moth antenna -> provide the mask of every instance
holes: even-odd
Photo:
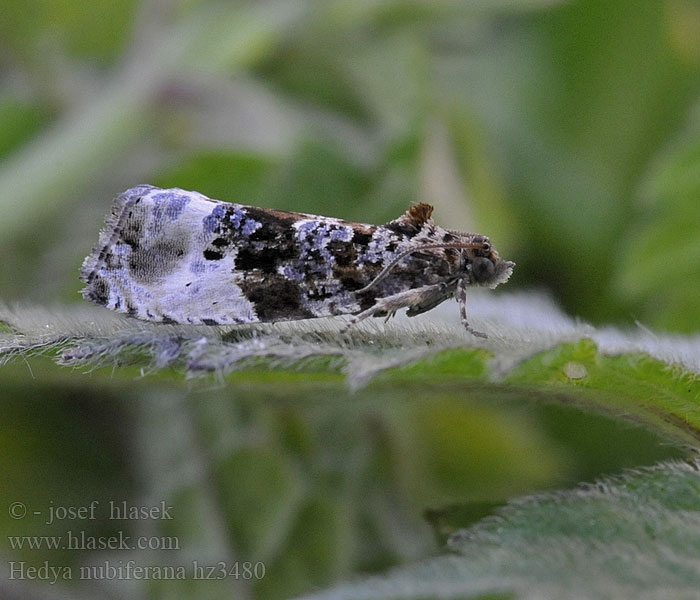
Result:
[[[401,253],[388,264],[382,270],[371,282],[362,288],[354,291],[357,293],[362,293],[367,291],[383,280],[400,261],[407,256],[416,252],[426,249],[455,248],[464,249],[484,249],[485,243],[439,243],[441,244],[427,244],[409,249]]]

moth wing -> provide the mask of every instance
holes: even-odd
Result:
[[[234,281],[235,252],[223,250],[217,260],[205,260],[204,251],[216,236],[216,222],[230,204],[211,200],[200,194],[177,189],[164,190],[150,186],[140,186],[126,191],[117,198],[94,251],[84,260],[80,277],[87,285],[82,292],[85,298],[113,310],[151,321],[202,324],[252,323],[259,321],[252,304]]]

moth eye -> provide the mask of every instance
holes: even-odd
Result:
[[[495,272],[495,267],[493,262],[487,258],[477,257],[472,261],[472,277],[478,282],[484,282],[490,280],[493,276]]]
[[[491,250],[491,246],[489,242],[488,241],[484,241],[482,244],[482,247],[483,251],[489,252]]]

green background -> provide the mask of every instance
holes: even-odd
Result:
[[[695,333],[700,315],[700,6],[696,1],[397,0],[237,2],[0,1],[0,301],[32,304],[80,303],[77,273],[116,194],[139,183],[194,189],[217,199],[379,223],[395,218],[415,201],[433,202],[438,225],[489,235],[503,256],[518,263],[506,290],[545,290],[569,313],[597,325],[642,323],[659,331]],[[375,382],[353,394],[332,369],[276,373],[264,369],[231,375],[225,381],[189,382],[171,370],[141,378],[138,369],[68,370],[40,357],[4,365],[0,371],[0,474],[4,480],[0,524],[12,535],[65,534],[66,522],[52,529],[37,519],[11,521],[4,507],[17,499],[41,508],[127,498],[140,505],[166,500],[176,506],[175,534],[187,542],[187,558],[265,561],[268,575],[255,584],[199,584],[196,593],[282,599],[345,579],[444,552],[445,535],[480,518],[508,500],[531,491],[562,487],[681,453],[662,426],[651,433],[617,418],[620,408],[600,410],[607,402],[532,393],[548,376],[541,364],[515,374],[508,385],[494,385],[467,359],[458,376],[448,377],[433,368]],[[3,556],[74,565],[89,559],[81,552],[11,551],[2,535]],[[146,585],[123,588],[134,597],[187,597],[188,586]],[[108,536],[116,524],[101,520],[77,526]],[[89,595],[94,588],[73,580],[66,587]],[[625,387],[617,383],[603,386],[612,397]]]

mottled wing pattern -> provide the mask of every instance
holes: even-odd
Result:
[[[87,286],[83,291],[85,297],[108,308],[150,321],[203,324],[234,324],[288,320],[356,313],[372,306],[376,298],[437,281],[441,275],[433,257],[414,254],[375,288],[360,294],[353,292],[366,286],[396,254],[404,250],[422,230],[431,213],[420,204],[412,218],[409,213],[385,226],[365,225],[332,218],[258,208],[215,201],[195,192],[140,186],[127,191],[117,199],[93,253],[84,262],[80,276]]]
[[[93,253],[84,262],[80,277],[87,283],[83,296],[108,308],[146,320],[189,323],[244,323],[258,321],[251,304],[236,286],[226,286],[225,282],[234,266],[233,256],[205,264],[203,249],[214,235],[205,229],[205,221],[218,204],[199,194],[174,190],[162,190],[148,186],[141,186],[124,192],[116,201]]]

